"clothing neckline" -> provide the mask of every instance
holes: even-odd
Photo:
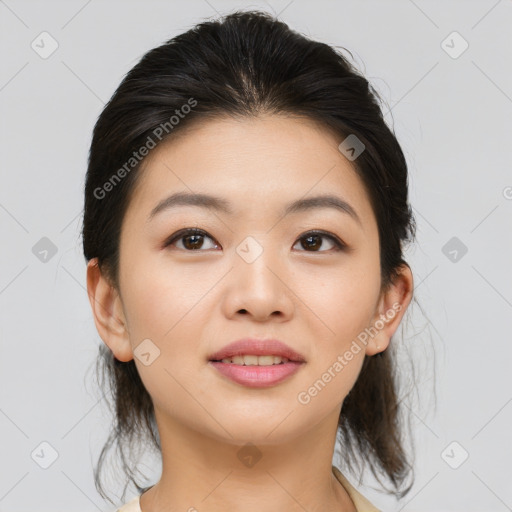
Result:
[[[364,496],[359,492],[341,472],[336,466],[332,465],[332,472],[348,494],[352,501],[355,507],[357,512],[382,512],[377,508]],[[117,512],[142,512],[140,506],[140,497],[146,492],[153,487],[153,485],[145,488],[142,493],[141,493],[125,504],[120,508],[115,511]]]

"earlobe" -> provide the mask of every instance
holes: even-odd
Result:
[[[102,274],[97,262],[97,258],[93,258],[88,262],[87,269],[87,287],[88,295],[91,306],[96,327],[101,338],[119,361],[127,362],[133,359],[133,354],[122,306],[118,292]]]
[[[372,334],[368,342],[366,349],[366,355],[374,355],[387,349],[389,345],[391,338],[397,329],[412,299],[413,293],[413,276],[410,268],[406,263],[400,267],[399,274],[381,295],[377,309],[369,329]]]

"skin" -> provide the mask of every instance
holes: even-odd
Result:
[[[207,120],[153,150],[144,161],[141,177],[123,221],[120,245],[120,285],[117,291],[100,272],[94,259],[88,264],[87,283],[95,324],[102,339],[120,361],[134,360],[142,380],[152,398],[162,445],[163,472],[160,481],[141,497],[141,511],[181,510],[261,512],[335,510],[355,512],[354,504],[331,470],[338,418],[344,399],[357,380],[365,356],[371,356],[387,348],[412,297],[413,277],[407,265],[390,288],[381,293],[378,227],[366,192],[352,165],[337,148],[342,139],[313,121],[281,115],[261,115],[256,118]],[[228,380],[208,363],[208,356],[230,342],[244,337],[277,338],[304,355],[306,362],[294,376],[271,388],[251,389]],[[309,389],[365,329],[394,307],[401,307],[324,388],[306,404],[298,403],[298,394]],[[182,206],[160,213],[148,222],[148,215],[159,201],[177,191],[206,193],[223,197],[231,203],[234,215],[195,206]],[[281,216],[284,205],[296,199],[326,193],[337,195],[353,205],[362,223],[331,207]],[[165,241],[180,229],[198,227],[207,233],[198,249],[185,237],[164,248]],[[235,250],[248,235],[257,240],[264,252],[249,264]],[[143,364],[133,351],[146,338],[161,352],[149,365]],[[308,246],[305,234],[312,229],[328,231],[343,241],[349,248],[339,250],[327,236]],[[236,456],[247,442],[254,444],[261,458],[250,468]]]

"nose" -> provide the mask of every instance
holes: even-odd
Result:
[[[265,249],[253,262],[248,262],[237,254],[234,255],[234,266],[227,276],[228,280],[223,292],[223,305],[224,314],[229,318],[233,319],[238,316],[245,315],[258,322],[264,322],[272,319],[283,322],[289,320],[292,316],[294,311],[293,292],[293,287],[284,264],[270,254],[270,249]]]

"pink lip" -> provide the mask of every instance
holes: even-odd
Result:
[[[225,358],[229,358],[238,355],[275,355],[288,358],[292,362],[305,362],[305,358],[299,353],[295,351],[281,341],[273,339],[265,339],[267,340],[258,339],[244,338],[231,343],[227,345],[215,353],[209,356],[209,361],[220,361]]]
[[[222,374],[226,377],[244,386],[255,388],[263,388],[272,386],[281,382],[292,375],[300,369],[304,363],[291,361],[281,364],[269,366],[257,366],[253,365],[249,366],[227,363],[209,361],[209,364],[216,368]]]
[[[209,357],[209,364],[216,368],[224,376],[242,385],[255,388],[261,388],[276,385],[297,372],[305,362],[305,358],[300,354],[278,340],[272,339],[262,340],[245,338],[229,344]],[[287,358],[288,362],[275,365],[261,366],[251,365],[247,366],[230,363],[224,363],[220,360],[239,355],[274,355]]]

